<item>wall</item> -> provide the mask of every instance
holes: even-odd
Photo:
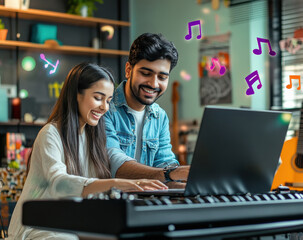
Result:
[[[202,31],[203,36],[219,35],[229,32],[231,33],[230,49],[231,65],[232,91],[232,104],[225,104],[225,106],[240,107],[240,106],[249,107],[256,109],[268,109],[269,106],[268,65],[264,65],[268,59],[268,55],[254,56],[251,51],[257,46],[256,41],[256,37],[267,38],[267,15],[250,19],[251,18],[245,16],[231,25],[231,18],[240,17],[245,14],[241,10],[235,11],[224,6],[222,0],[218,10],[213,10],[210,2],[202,1],[202,5],[198,5],[196,0],[130,0],[131,39],[131,43],[136,37],[145,32],[161,33],[168,39],[174,42],[179,52],[179,62],[176,68],[171,72],[170,79],[170,86],[175,79],[181,83],[180,90],[181,99],[179,103],[179,119],[185,120],[196,119],[200,120],[204,109],[200,104],[198,89],[199,89],[198,72],[197,66],[199,45],[199,40],[193,38],[188,42],[184,38],[187,33],[187,23],[194,20],[203,20]],[[246,95],[247,84],[245,78],[248,74],[258,69],[264,83],[261,89],[251,96]],[[171,88],[168,88],[167,93],[157,101],[167,112],[170,118],[172,116],[171,93]],[[193,78],[189,81],[185,81],[180,78],[180,70],[186,70]],[[257,3],[256,11],[259,12],[262,7],[266,9],[266,3],[262,2]],[[246,8],[247,16],[254,10]],[[209,9],[209,14],[204,14],[205,9]],[[216,24],[216,17],[220,20]],[[193,30],[197,34],[198,30]]]

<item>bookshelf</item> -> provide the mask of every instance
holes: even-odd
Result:
[[[128,51],[119,50],[111,49],[95,49],[90,47],[74,46],[70,46],[66,45],[62,46],[54,46],[43,44],[33,43],[29,42],[19,41],[6,40],[4,41],[0,41],[0,46],[1,48],[12,49],[17,50],[18,47],[21,50],[28,50],[39,51],[44,50],[54,52],[59,52],[69,54],[91,55],[96,55],[98,54],[110,56],[128,56]]]
[[[66,13],[36,9],[26,9],[26,10],[10,8],[0,5],[0,18],[3,17],[9,18],[9,23],[7,27],[11,33],[9,40],[0,41],[0,49],[9,50],[9,57],[18,64],[20,62],[22,54],[21,51],[57,53],[68,55],[76,55],[75,59],[80,59],[84,56],[94,56],[99,65],[103,57],[110,57],[105,64],[109,65],[113,62],[118,60],[117,69],[121,69],[122,65],[121,63],[122,59],[128,56],[128,51],[122,50],[122,46],[125,41],[121,38],[127,29],[127,28],[131,26],[130,22],[97,17],[84,17]],[[114,27],[116,33],[119,37],[118,40],[114,40],[114,45],[108,45],[116,49],[104,48],[97,48],[89,47],[88,43],[80,42],[82,43],[76,42],[75,45],[68,43],[68,35],[61,39],[65,45],[41,44],[30,42],[28,36],[30,32],[29,24],[21,20],[29,20],[32,22],[49,24],[50,23],[61,25],[69,25],[75,27],[81,27],[93,29],[93,34],[88,37],[95,35],[101,40],[101,33],[100,28],[104,25],[110,25]],[[0,122],[0,133],[11,132],[24,132],[29,138],[34,139],[39,130],[43,127],[44,123],[26,123],[22,121],[16,121],[12,120],[7,122]],[[16,66],[16,82],[14,79],[10,80],[17,88],[17,93],[19,93],[20,87],[20,70],[17,64]],[[117,9],[121,11],[122,7],[120,2]],[[121,78],[119,70],[117,79]],[[118,14],[117,18],[121,19],[121,15]],[[22,29],[22,25],[28,27]],[[81,28],[78,33],[81,35]],[[60,11],[65,10],[63,9],[57,9]],[[22,37],[20,38],[20,32],[21,31]],[[68,58],[74,58],[74,56],[72,56]]]
[[[69,24],[79,26],[96,27],[99,32],[102,25],[111,25],[119,27],[129,27],[131,22],[107,19],[103,18],[85,17],[64,13],[56,12],[34,9],[29,9],[25,10],[8,8],[0,5],[0,16],[13,18],[20,19],[24,19],[38,21],[43,21],[59,23],[64,24]],[[109,56],[127,56],[129,51],[125,51],[117,49],[95,49],[90,47],[76,46],[70,46],[66,45],[62,46],[54,46],[50,45],[27,42],[16,39],[16,41],[10,40],[0,41],[0,48],[9,49],[32,50],[45,50],[55,52],[60,52],[68,54],[93,55],[97,55],[99,54]]]

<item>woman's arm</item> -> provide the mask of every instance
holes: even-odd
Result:
[[[108,190],[114,187],[123,191],[139,191],[150,190],[163,189],[167,189],[167,186],[161,182],[157,180],[141,179],[132,180],[126,179],[120,179],[116,178],[118,179],[100,179],[96,180],[83,188],[82,197],[86,197],[88,194],[92,193],[103,192]]]

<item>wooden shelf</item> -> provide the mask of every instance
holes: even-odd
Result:
[[[12,49],[16,49],[18,46],[20,50],[27,50],[27,49],[39,51],[44,51],[61,52],[71,54],[95,55],[99,54],[113,56],[119,55],[124,56],[128,56],[129,52],[127,51],[122,50],[106,49],[96,49],[89,47],[71,46],[65,45],[67,46],[52,46],[44,44],[40,44],[28,42],[19,41],[3,40],[5,41],[0,41],[0,48]]]
[[[42,21],[61,23],[66,24],[86,26],[98,26],[98,24],[104,25],[125,26],[125,27],[130,26],[130,22],[113,20],[109,19],[89,17],[83,17],[76,15],[65,13],[56,12],[34,9],[29,9],[25,10],[9,8],[0,5],[0,15],[6,17],[11,17],[16,18],[18,15],[18,18],[31,20]]]

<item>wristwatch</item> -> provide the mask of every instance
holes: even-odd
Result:
[[[170,172],[171,172],[178,168],[178,167],[177,163],[176,165],[169,165],[163,168],[163,170],[166,183],[167,182],[176,181],[174,180],[170,177]]]

